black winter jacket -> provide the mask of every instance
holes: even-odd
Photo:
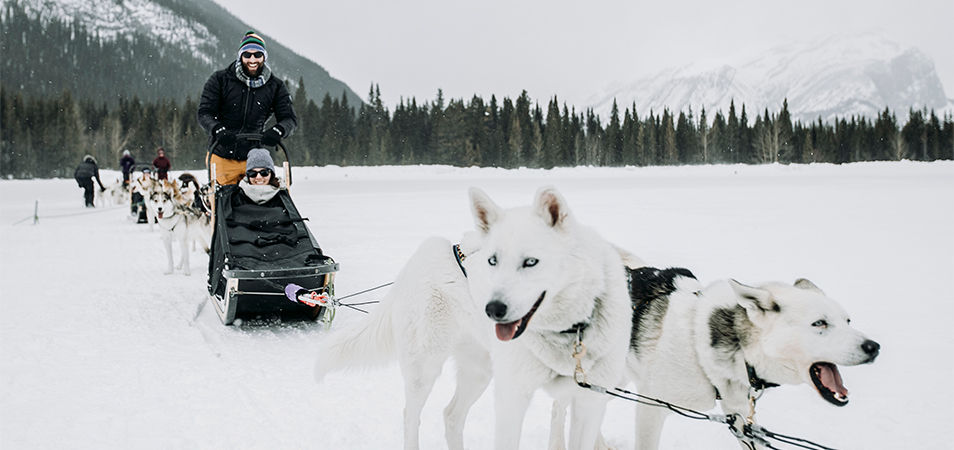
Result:
[[[236,160],[246,160],[248,151],[261,145],[245,139],[240,139],[232,146],[224,147],[215,143],[214,131],[223,126],[229,131],[235,134],[261,134],[266,121],[274,114],[278,125],[284,130],[283,138],[289,137],[297,127],[297,118],[291,97],[283,81],[273,74],[263,86],[256,88],[251,88],[236,77],[235,68],[238,62],[233,62],[228,68],[214,72],[207,81],[203,89],[197,115],[199,124],[210,134],[209,147],[211,152],[221,157]]]
[[[97,164],[89,160],[83,160],[77,167],[74,172],[74,178],[82,188],[84,181],[91,181],[94,177],[101,188],[105,189],[100,178]]]

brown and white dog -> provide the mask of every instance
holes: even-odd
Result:
[[[172,244],[174,240],[179,243],[180,253],[180,264],[174,268],[182,269],[184,275],[190,275],[189,254],[189,242],[194,239],[198,241],[204,250],[208,252],[211,232],[209,218],[204,214],[196,214],[192,208],[192,201],[183,197],[176,183],[165,180],[160,180],[155,182],[149,190],[145,202],[148,210],[157,220],[167,254],[167,268],[164,274],[172,274],[174,269]]]

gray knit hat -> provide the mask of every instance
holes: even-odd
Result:
[[[268,150],[261,148],[256,148],[249,151],[246,163],[246,171],[265,168],[270,169],[274,174],[274,164]]]

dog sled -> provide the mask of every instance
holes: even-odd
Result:
[[[214,196],[211,204],[213,231],[210,255],[208,288],[212,303],[222,323],[229,326],[238,318],[247,317],[252,318],[278,315],[283,320],[298,318],[330,321],[333,315],[334,276],[340,266],[332,258],[324,254],[291,198],[288,189],[281,189],[278,194],[280,207],[270,207],[233,201],[242,192],[238,185],[218,185],[215,181],[215,165],[211,164],[209,177]],[[286,158],[282,165],[286,187],[291,189],[292,181],[287,149],[280,142],[276,148],[280,148]],[[239,135],[240,139],[259,140],[261,135]]]
[[[129,185],[125,187],[130,191],[130,197],[131,215],[136,218],[138,224],[148,223],[148,216],[145,203],[144,188],[147,188],[149,184],[142,186],[138,189],[134,187],[138,184],[137,179],[132,177],[133,173],[148,171],[150,180],[154,179],[151,173],[153,169],[151,163],[135,163],[130,173],[130,178]]]

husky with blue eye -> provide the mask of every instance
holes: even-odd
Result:
[[[602,239],[595,231],[576,222],[561,194],[551,188],[539,189],[531,206],[503,209],[477,188],[469,192],[476,232],[467,233],[457,247],[441,237],[426,240],[401,270],[387,295],[366,320],[331,334],[322,341],[314,371],[319,382],[331,371],[380,365],[397,359],[405,380],[404,449],[419,449],[420,412],[446,360],[453,355],[457,365],[457,385],[454,397],[444,411],[447,448],[463,450],[463,431],[466,414],[495,378],[496,449],[519,449],[523,421],[533,393],[541,387],[573,410],[569,436],[571,449],[592,450],[597,442],[608,397],[579,387],[574,380],[575,374],[594,384],[617,385],[624,377],[632,314],[623,259],[627,254]]]

